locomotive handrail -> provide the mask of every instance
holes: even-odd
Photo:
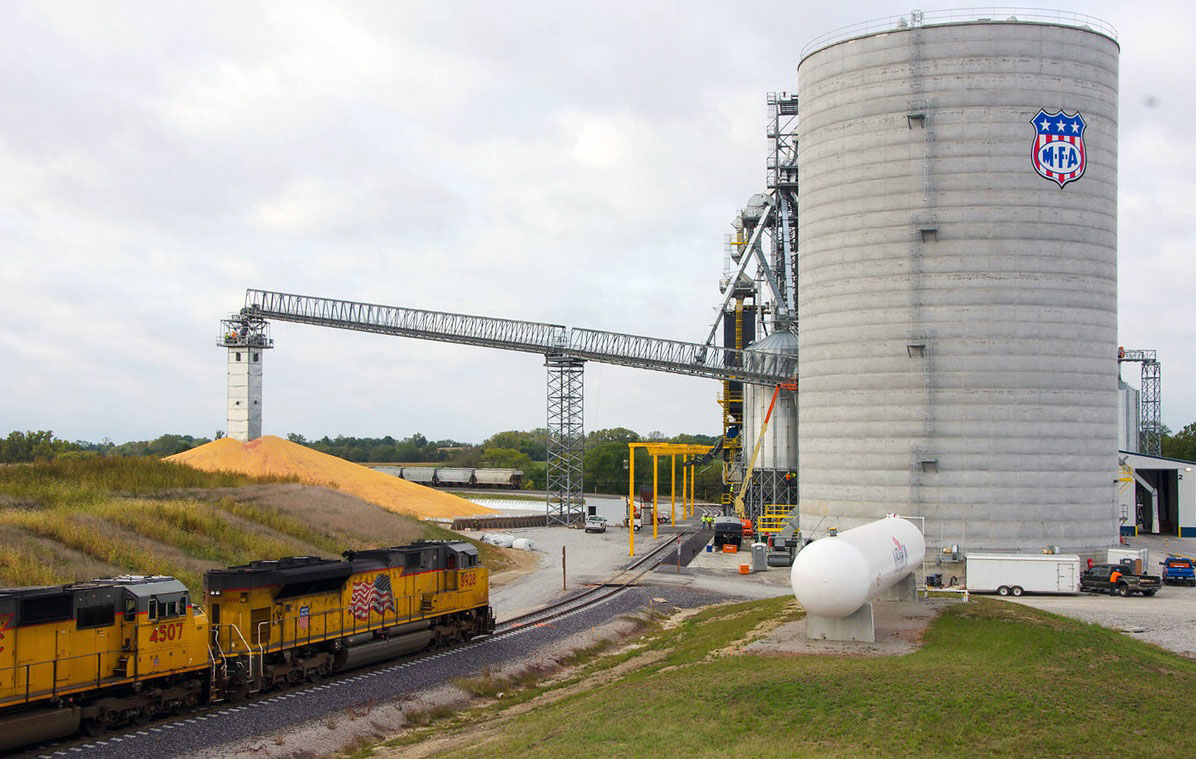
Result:
[[[103,677],[103,664],[104,658],[130,653],[119,648],[102,651],[47,659],[0,668],[0,674],[12,670],[12,687],[0,688],[0,693],[12,693],[13,695],[0,696],[0,707],[16,703],[25,703],[33,700],[86,690],[96,684],[113,684],[137,680],[137,674],[115,675],[108,677]],[[59,662],[69,662],[76,659],[96,659],[97,673],[95,679],[81,677],[69,683],[58,683],[57,673]],[[34,691],[31,686],[32,669],[50,667],[51,671],[51,686]],[[159,671],[158,674],[165,675],[199,669],[199,667],[180,666]],[[18,672],[24,669],[25,679],[22,685]],[[138,658],[134,655],[130,657],[133,662]],[[23,686],[24,694],[17,693]]]
[[[235,631],[246,651],[249,661],[249,676],[251,680],[253,676],[253,653],[252,649],[235,623],[231,623],[228,625],[231,630]]]
[[[259,651],[260,672],[262,683],[258,684],[260,688],[264,683],[265,651],[261,641],[261,628],[263,624],[273,624],[272,620],[265,620],[258,623],[257,630],[257,643]]]

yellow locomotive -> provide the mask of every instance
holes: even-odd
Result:
[[[170,577],[124,577],[58,586],[0,590],[0,750],[72,734],[82,727],[95,734],[113,724],[137,723],[191,706],[247,694],[491,632],[495,621],[489,605],[489,571],[479,563],[477,549],[464,541],[421,541],[405,546],[346,552],[342,561],[300,556],[255,562],[204,574],[206,611],[193,602],[185,585]]]
[[[145,720],[158,713],[197,704],[206,694],[205,674],[210,668],[207,641],[209,626],[203,611],[192,605],[187,587],[171,577],[124,577],[58,586],[0,590],[0,716],[0,750],[71,733],[83,726],[102,729],[107,723]]]
[[[217,687],[237,696],[275,685],[319,677],[334,670],[358,666],[493,631],[494,620],[488,601],[488,570],[479,564],[477,548],[466,542],[420,541],[407,546],[345,552],[343,561],[299,556],[210,571],[205,576],[205,593],[210,616],[214,656],[219,659]]]

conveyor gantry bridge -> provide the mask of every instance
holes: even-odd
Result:
[[[582,514],[583,381],[584,361],[591,361],[720,380],[734,379],[753,384],[772,385],[793,381],[797,373],[797,358],[789,355],[752,351],[551,324],[422,310],[253,289],[247,289],[241,316],[540,354],[545,355],[548,372],[548,523],[570,523]]]

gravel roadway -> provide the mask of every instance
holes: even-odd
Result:
[[[333,722],[379,709],[397,710],[420,695],[460,677],[478,676],[486,666],[498,669],[518,659],[534,660],[540,651],[573,636],[582,635],[614,618],[641,611],[648,605],[665,603],[676,608],[694,608],[724,600],[724,596],[689,588],[654,586],[633,587],[598,605],[503,637],[478,639],[469,644],[328,683],[287,691],[255,702],[231,706],[209,715],[181,719],[124,736],[99,740],[83,745],[42,750],[41,757],[83,756],[128,759],[168,757],[201,754],[208,757],[229,756],[246,751],[268,756],[271,741],[280,748],[287,738],[282,734],[306,723],[326,721],[331,731]],[[324,753],[323,747],[291,745],[285,752],[293,756],[315,756]]]
[[[1186,656],[1196,658],[1196,588],[1165,584],[1155,597],[1147,598],[1137,595],[1126,598],[1101,594],[1087,594],[1063,596],[1024,596],[1012,601],[1122,631],[1136,638],[1150,642]],[[1149,559],[1144,571],[1157,575],[1160,570],[1159,564],[1171,551],[1196,557],[1196,539],[1149,535],[1134,537],[1131,548],[1149,548]]]

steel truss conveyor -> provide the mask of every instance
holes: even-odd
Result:
[[[548,523],[569,523],[580,518],[583,506],[581,468],[584,438],[582,419],[583,362],[590,361],[719,380],[731,379],[758,385],[774,385],[793,381],[797,373],[797,357],[758,351],[745,351],[723,347],[542,323],[422,310],[253,289],[247,289],[241,317],[272,320],[540,354],[545,356],[548,369]]]

